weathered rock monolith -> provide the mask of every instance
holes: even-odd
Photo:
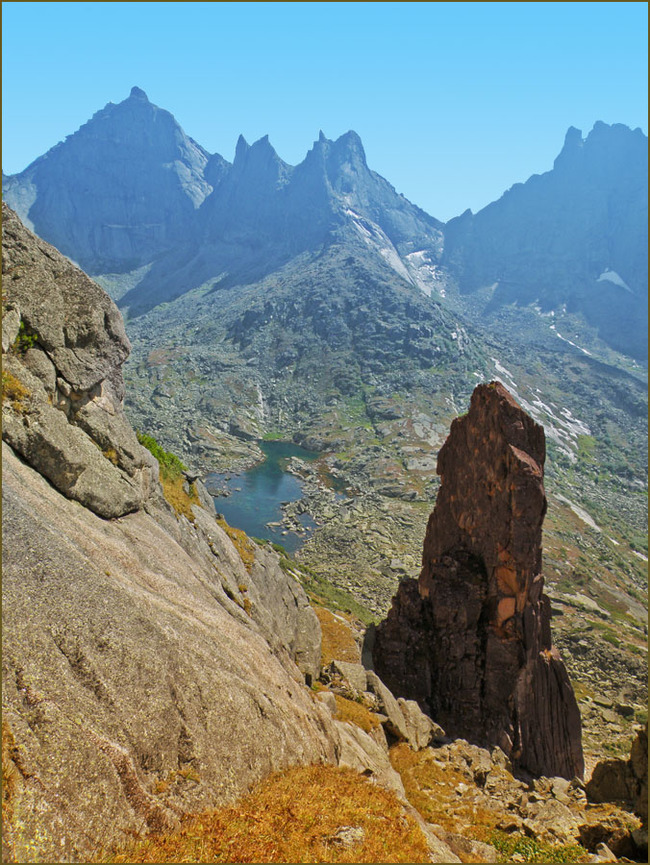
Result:
[[[547,506],[543,482],[545,443],[543,428],[532,420],[499,382],[477,386],[467,415],[453,420],[450,435],[439,453],[437,470],[441,478],[441,488],[427,527],[420,580],[402,582],[386,620],[378,627],[373,655],[376,671],[396,695],[415,699],[448,733],[484,745],[499,745],[516,765],[536,775],[581,777],[584,770],[579,709],[563,662],[551,641],[549,600],[543,593],[541,530]]]

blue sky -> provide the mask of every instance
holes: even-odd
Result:
[[[645,2],[403,3],[237,3],[113,2],[109,3],[5,2],[3,6],[3,171],[14,174],[81,125],[106,103],[124,100],[134,84],[144,89],[152,102],[172,112],[188,134],[209,150],[232,160],[240,132],[251,142],[267,133],[282,159],[294,165],[302,160],[321,128],[330,139],[355,129],[364,142],[368,163],[410,200],[444,221],[469,207],[476,212],[514,184],[551,168],[569,126],[578,126],[586,137],[596,120],[647,129],[647,6]]]

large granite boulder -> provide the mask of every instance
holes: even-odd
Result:
[[[541,532],[546,506],[543,478],[545,445],[543,429],[520,408],[501,383],[494,382],[475,388],[468,414],[455,420],[437,461],[442,481],[436,505],[428,523],[419,582],[402,582],[386,621],[378,627],[373,652],[376,671],[396,695],[416,700],[449,734],[485,745],[498,745],[516,765],[536,775],[571,777],[583,775],[580,716],[566,669],[551,641],[549,600],[543,593]]]
[[[104,518],[115,518],[138,509],[149,498],[157,482],[158,468],[155,459],[140,445],[122,409],[124,389],[121,367],[130,350],[121,315],[106,293],[58,251],[29,232],[4,202],[2,214],[3,334],[3,438],[60,491]]]
[[[646,723],[645,727],[639,727],[631,747],[630,757],[627,761],[617,758],[601,761],[595,766],[590,779],[586,786],[587,797],[591,802],[598,803],[619,801],[632,808],[641,819],[647,836],[648,812],[648,728]]]

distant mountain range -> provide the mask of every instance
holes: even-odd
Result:
[[[648,138],[638,129],[632,131],[621,123],[609,126],[599,121],[585,140],[578,129],[570,128],[552,171],[531,177],[525,184],[516,184],[499,199],[474,215],[469,211],[446,224],[443,263],[454,273],[464,291],[469,292],[494,283],[493,304],[538,302],[544,311],[566,305],[569,311],[579,312],[598,329],[602,338],[621,352],[647,358],[648,190]]]
[[[571,129],[552,171],[514,186],[503,197],[474,215],[468,211],[445,225],[399,195],[385,179],[368,168],[360,137],[351,131],[332,142],[321,133],[302,163],[294,167],[282,161],[266,137],[250,145],[240,136],[232,165],[219,154],[212,155],[186,135],[170,113],[150,103],[143,91],[135,86],[126,101],[108,104],[79,129],[15,176],[3,176],[3,197],[35,232],[69,256],[91,275],[120,274],[120,303],[133,316],[206,283],[224,288],[252,284],[306,253],[312,261],[336,244],[351,244],[362,258],[368,253],[395,277],[439,298],[450,284],[468,296],[481,290],[491,307],[536,303],[544,311],[563,307],[583,317],[611,347],[640,359],[647,358],[647,139],[641,131],[598,123],[584,141],[579,130]]]

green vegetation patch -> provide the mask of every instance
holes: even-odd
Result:
[[[201,503],[193,483],[189,488],[189,495],[185,490],[186,483],[183,473],[187,468],[176,455],[163,449],[151,435],[136,432],[139,443],[150,451],[159,463],[159,477],[165,498],[178,514],[186,517],[190,522],[194,522],[194,516],[192,510],[192,505]]]
[[[292,574],[302,585],[310,599],[314,604],[324,607],[332,611],[350,614],[360,620],[365,626],[378,621],[378,617],[360,603],[348,592],[335,586],[303,563],[297,561],[291,557],[282,545],[275,543],[269,544],[280,556],[279,566],[285,571]]]
[[[507,862],[514,861],[530,863],[555,863],[586,862],[591,861],[589,853],[580,845],[572,844],[552,844],[536,839],[517,834],[511,835],[495,830],[489,837],[489,843],[496,848],[499,854],[498,862]]]
[[[37,333],[27,326],[23,320],[21,319],[18,333],[12,347],[13,351],[19,354],[23,354],[37,343],[39,338]]]
[[[153,436],[139,432],[137,432],[137,436],[139,443],[152,453],[153,456],[159,461],[161,476],[164,475],[169,478],[181,475],[183,471],[187,468],[176,455],[163,449]]]

